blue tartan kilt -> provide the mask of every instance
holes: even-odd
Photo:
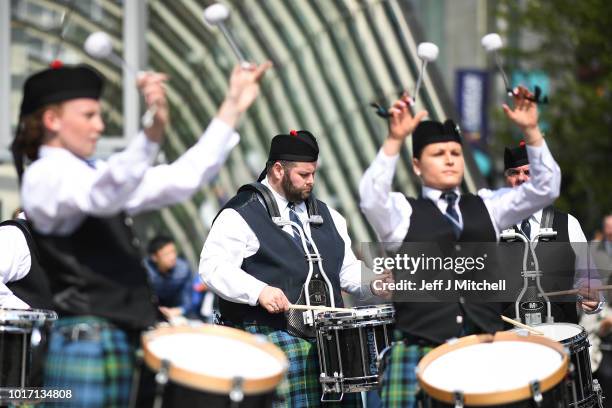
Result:
[[[348,407],[362,407],[360,393],[344,394],[342,402],[338,403],[321,403],[322,389],[318,379],[321,372],[319,367],[318,354],[316,342],[296,337],[282,330],[276,330],[262,326],[248,325],[242,329],[254,334],[265,334],[269,340],[283,350],[289,362],[289,367],[286,377],[277,388],[278,400],[274,405],[275,408],[285,407],[290,408],[308,408],[318,407],[325,408]]]
[[[134,364],[134,348],[130,343],[127,335],[123,330],[110,326],[106,320],[94,317],[60,318],[55,324],[52,330],[44,375],[44,388],[51,389],[71,390],[72,398],[58,403],[49,403],[48,406],[75,407],[127,407],[129,400]],[[77,324],[100,324],[104,327],[99,329],[99,336],[95,339],[74,341],[64,334]]]

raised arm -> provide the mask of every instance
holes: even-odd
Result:
[[[412,117],[408,103],[408,97],[405,96],[394,103],[393,107],[389,111],[391,115],[389,125],[389,133],[375,159],[363,175],[359,185],[360,199],[360,207],[365,216],[374,229],[381,241],[386,242],[398,242],[403,240],[409,228],[409,221],[412,210],[406,198],[400,193],[391,192],[392,181],[402,145],[423,118],[427,116],[427,111],[422,111]]]

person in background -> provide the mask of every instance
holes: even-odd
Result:
[[[153,238],[149,243],[147,252],[148,256],[144,262],[149,278],[150,282],[157,297],[159,309],[166,318],[171,319],[178,316],[186,315],[191,311],[192,305],[192,281],[193,273],[188,263],[185,259],[178,257],[177,250],[174,240],[168,236],[160,235]]]

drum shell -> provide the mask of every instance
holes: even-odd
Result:
[[[162,401],[162,408],[200,407],[215,408],[267,408],[272,407],[276,397],[275,389],[271,392],[255,395],[245,395],[243,401],[239,403],[233,403],[227,394],[217,394],[210,392],[185,386],[169,380],[163,388],[161,397]],[[135,406],[140,407],[152,407],[156,391],[155,376],[157,373],[153,371],[145,364],[143,364],[137,402]]]
[[[541,405],[536,405],[533,399],[526,400],[509,403],[505,403],[497,405],[479,405],[478,408],[532,408],[536,407],[543,408],[568,408],[567,386],[563,380],[553,388],[542,394],[543,400]],[[424,407],[427,408],[454,408],[455,404],[449,404],[426,396]],[[477,407],[473,405],[464,405],[464,408]]]
[[[5,331],[0,328],[0,387],[13,388],[23,388],[28,386],[28,380],[31,369],[31,333],[27,332],[22,333],[18,332]]]
[[[193,327],[188,326],[160,327],[144,334],[142,338],[143,352],[143,360],[140,369],[140,383],[136,393],[138,407],[151,407],[156,400],[164,407],[204,406],[213,408],[220,407],[271,407],[276,395],[276,388],[284,376],[288,366],[288,362],[282,350],[263,337],[232,328],[204,324]],[[174,363],[173,355],[156,354],[151,347],[152,341],[158,338],[162,339],[181,334],[200,335],[203,341],[210,337],[236,342],[255,347],[276,361],[279,370],[262,377],[245,377],[239,387],[244,396],[240,402],[234,402],[229,398],[235,387],[233,378],[203,372]],[[160,376],[167,379],[167,383],[161,384],[156,383]],[[217,355],[222,356],[230,350],[220,349]],[[209,347],[204,342],[201,347]],[[247,364],[242,359],[240,365]]]
[[[17,315],[21,313],[28,314],[28,318],[21,320],[10,319],[4,320],[0,317],[0,388],[15,388],[42,387],[44,363],[47,351],[50,328],[57,317],[53,311],[29,311],[11,310],[8,312]],[[31,316],[39,314],[40,320],[37,320]]]
[[[568,391],[569,399],[579,406],[589,406],[595,403],[597,397],[594,391],[589,349],[588,333],[582,328],[582,332],[571,338],[560,341],[568,350],[573,370],[570,374],[570,379],[568,382]],[[572,383],[574,384],[577,395],[577,401],[573,401],[573,388]]]
[[[547,323],[549,324],[536,325],[536,330],[539,326],[542,329],[547,326],[553,325],[561,325],[574,327],[580,330],[577,335],[558,341],[564,346],[568,352],[573,370],[570,370],[569,379],[567,382],[567,390],[568,398],[572,405],[579,407],[588,407],[594,405],[597,400],[597,396],[594,390],[590,359],[588,334],[585,329],[578,325],[567,323]],[[577,399],[574,402],[573,391],[575,385]]]
[[[392,310],[375,317],[360,316],[349,318],[343,316],[337,319],[332,316],[325,316],[316,320],[318,353],[321,374],[320,381],[329,392],[346,393],[367,391],[378,387],[380,375],[378,365],[378,356],[390,343],[392,334],[393,314]],[[369,308],[375,311],[383,308]]]
[[[467,393],[462,395],[465,400],[458,404],[464,407],[505,408],[530,408],[534,407],[547,408],[567,408],[569,404],[567,381],[569,358],[561,344],[543,336],[525,336],[509,332],[499,332],[494,335],[473,335],[449,342],[434,349],[421,360],[417,368],[417,377],[424,396],[425,407],[435,408],[459,406],[455,403],[456,395],[447,388],[442,388],[425,380],[425,371],[431,363],[439,358],[464,347],[501,341],[538,343],[558,352],[562,359],[557,368],[551,373],[539,379],[535,385],[530,385],[530,380],[526,380],[522,386],[501,391],[493,389]],[[538,405],[535,401],[533,386],[537,386],[541,390],[539,393],[542,399]],[[469,369],[462,374],[469,376]],[[504,368],[498,365],[495,367]]]

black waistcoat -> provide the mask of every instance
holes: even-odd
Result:
[[[273,287],[281,288],[290,302],[295,303],[298,299],[308,272],[308,265],[303,252],[296,244],[291,236],[273,222],[255,192],[245,191],[236,195],[224,208],[232,208],[236,210],[256,235],[259,242],[259,249],[255,254],[244,259],[241,268],[249,274]],[[323,225],[310,225],[312,239],[314,240],[321,255],[324,270],[334,289],[335,304],[341,307],[342,303],[339,274],[343,262],[345,244],[335,227],[329,210],[323,202],[317,200],[319,212],[323,219]],[[270,314],[260,306],[252,306],[219,299],[220,312],[224,320],[235,324],[256,323],[278,329],[286,329],[287,321],[283,314]]]
[[[503,306],[496,303],[423,302],[396,302],[396,327],[411,337],[419,338],[434,344],[440,344],[450,338],[460,336],[462,329],[462,323],[458,316],[467,317],[481,332],[494,332],[499,330],[504,326],[499,316]],[[440,244],[458,242],[496,242],[495,231],[484,203],[480,197],[471,194],[461,195],[459,206],[463,219],[464,227],[459,238],[455,237],[451,223],[431,200],[423,198],[416,199],[408,198],[412,208],[409,230],[405,238],[405,242],[436,242]]]
[[[0,226],[11,225],[20,229],[26,240],[30,254],[31,264],[28,274],[19,280],[7,283],[7,287],[19,298],[25,302],[31,307],[37,309],[53,309],[52,298],[48,278],[41,265],[37,247],[34,241],[31,231],[31,226],[28,221],[19,219],[17,220],[8,220],[0,223]]]
[[[53,298],[54,308],[60,316],[91,315],[105,318],[125,329],[143,329],[155,323],[156,314],[155,302],[143,264],[138,242],[135,238],[130,227],[132,221],[121,215],[107,218],[87,217],[75,231],[68,236],[46,235],[34,233],[44,267],[49,277]]]
[[[574,284],[576,256],[570,242],[568,231],[568,214],[552,207],[554,214],[552,229],[557,232],[556,237],[539,242],[535,248],[540,270],[544,273],[541,279],[542,287],[545,292],[551,292],[572,289]],[[555,322],[568,322],[578,324],[579,320],[574,297],[558,297],[551,297],[551,311]],[[516,252],[512,250],[513,256],[509,255],[505,258],[516,260],[510,266],[518,271],[522,270],[523,244],[521,240],[517,245]],[[530,255],[528,267],[535,267]],[[511,305],[512,310],[507,312],[514,316],[514,305]],[[586,246],[579,249],[587,253],[586,244],[578,244]],[[514,229],[520,232],[515,225]]]

